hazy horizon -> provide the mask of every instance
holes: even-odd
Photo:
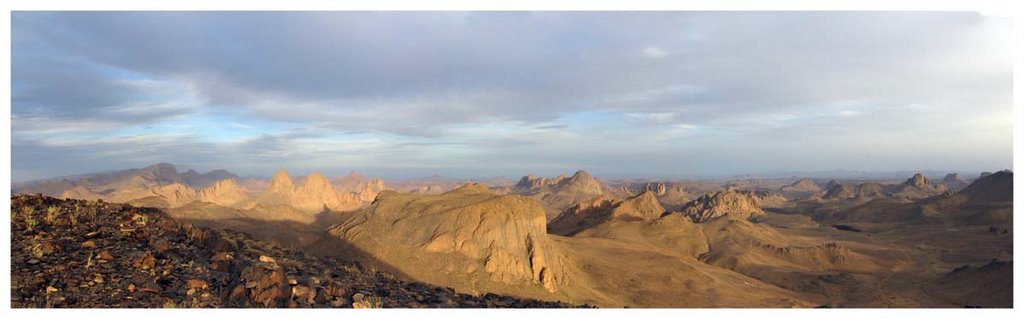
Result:
[[[145,12],[12,12],[12,182],[141,167],[164,161],[203,172],[221,167],[242,176],[262,176],[283,167],[302,175],[318,170],[335,176],[355,169],[369,176],[414,178],[436,174],[455,177],[521,176],[529,173],[550,176],[582,170],[605,178],[711,176],[844,170],[874,172],[943,171],[963,173],[1012,169],[1012,20],[964,12]]]
[[[864,171],[839,169],[815,171],[767,172],[724,175],[705,174],[675,175],[608,175],[598,174],[582,169],[566,169],[549,173],[521,172],[493,175],[476,175],[452,173],[444,174],[443,170],[432,172],[396,172],[390,169],[350,170],[339,168],[320,170],[295,170],[284,167],[258,173],[240,174],[228,168],[223,167],[211,168],[204,168],[176,165],[172,163],[153,163],[153,165],[162,164],[172,164],[180,174],[190,170],[203,174],[218,170],[225,170],[244,178],[269,179],[282,168],[293,178],[303,177],[316,172],[327,177],[339,177],[354,173],[358,173],[369,178],[381,178],[392,181],[409,181],[421,179],[438,178],[445,180],[482,180],[500,178],[516,180],[528,175],[547,177],[556,177],[563,174],[570,176],[579,171],[586,171],[597,178],[608,180],[621,180],[640,179],[668,181],[673,180],[741,180],[750,178],[757,179],[792,179],[796,178],[856,180],[860,179],[883,180],[892,179],[901,180],[920,173],[928,178],[935,179],[941,178],[950,173],[958,173],[961,179],[971,180],[981,173],[994,173],[1008,168],[983,171],[959,170],[907,170],[885,171]],[[11,180],[15,184],[20,183],[91,175],[131,169],[144,169],[152,164],[144,167],[126,167],[117,169],[47,177],[29,180]]]

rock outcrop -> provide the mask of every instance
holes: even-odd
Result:
[[[511,188],[510,193],[530,197],[540,201],[544,206],[547,219],[552,219],[566,209],[582,201],[588,200],[599,195],[605,194],[604,187],[598,180],[585,171],[580,170],[571,176],[563,174],[556,178],[547,178],[530,175],[521,178],[519,182]]]
[[[946,183],[955,183],[963,181],[959,178],[958,173],[949,173],[943,178],[943,182]]]
[[[917,173],[903,183],[905,185],[919,187],[924,187],[932,184],[931,182],[920,173]]]
[[[168,185],[153,187],[152,192],[157,196],[165,200],[170,207],[178,207],[197,200],[199,194],[195,189],[179,183],[174,183]]]
[[[294,190],[291,200],[291,205],[301,210],[315,212],[326,210],[342,210],[350,208],[353,206],[358,207],[358,204],[354,205],[348,204],[343,205],[337,194],[328,181],[321,173],[313,173],[303,178]]]
[[[919,173],[917,173],[902,184],[895,187],[888,191],[888,195],[893,198],[899,200],[918,200],[941,194],[946,190],[946,186],[943,184],[939,184],[933,183]]]
[[[242,188],[234,179],[225,179],[219,181],[208,187],[199,191],[199,200],[227,207],[232,207],[247,200],[249,200],[250,196],[247,191]]]
[[[1013,173],[1007,170],[994,173],[978,179],[959,192],[949,192],[932,197],[915,204],[916,209],[923,217],[931,219],[939,219],[944,221],[965,224],[985,225],[989,224],[1000,225],[1012,225],[1013,185]]]
[[[522,177],[514,186],[517,189],[521,191],[534,191],[544,187],[556,184],[568,178],[568,175],[563,174],[555,178],[540,177],[531,174]]]
[[[373,201],[376,197],[378,193],[387,189],[383,180],[379,178],[366,178],[363,174],[353,171],[344,176],[334,178],[331,182],[332,185],[342,199],[351,198],[362,203],[368,203]]]
[[[795,181],[791,184],[781,187],[779,191],[792,198],[804,198],[820,194],[823,190],[818,184],[811,180],[806,178]]]
[[[269,187],[268,191],[274,193],[281,193],[290,194],[294,189],[294,183],[287,170],[283,169],[280,169],[273,175],[269,183]]]
[[[590,200],[579,203],[568,209],[551,221],[547,228],[550,233],[569,236],[600,224],[611,221],[651,221],[659,218],[667,211],[659,203],[653,192],[647,191],[640,194],[624,200],[616,202],[608,199],[604,196],[598,196]]]
[[[833,181],[827,189],[822,197],[824,199],[858,199],[867,200],[881,198],[887,196],[884,185],[872,182],[866,182],[855,186],[841,183],[837,181]]]
[[[488,286],[498,291],[528,290],[538,286],[549,292],[557,291],[566,273],[560,250],[551,243],[546,234],[546,221],[542,207],[533,200],[518,195],[497,195],[481,184],[468,184],[455,190],[439,195],[400,194],[388,191],[381,193],[371,205],[357,212],[351,219],[330,229],[329,233],[380,261],[411,276],[428,282],[473,290]]]
[[[655,183],[649,183],[645,186],[645,190],[652,192],[656,196],[663,196],[668,192],[668,188],[664,182],[659,182]]]
[[[689,203],[682,208],[682,213],[698,224],[726,215],[730,215],[736,218],[746,219],[753,215],[764,214],[758,203],[757,194],[751,191],[742,191],[730,188],[729,190],[706,194]]]

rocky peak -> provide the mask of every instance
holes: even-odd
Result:
[[[228,195],[232,195],[241,193],[244,194],[245,190],[233,179],[225,179],[219,181],[208,187],[203,189],[202,193],[207,196],[214,196],[218,197]]]
[[[560,190],[569,190],[578,191],[585,194],[599,195],[604,193],[602,184],[596,179],[585,171],[581,170],[576,172],[573,176],[566,179],[560,177],[561,181],[557,184]]]
[[[1004,170],[995,173],[989,174],[975,180],[960,192],[961,193],[979,202],[984,201],[992,202],[1007,201],[1013,201],[1013,172],[1008,170]]]
[[[917,173],[907,180],[904,184],[910,186],[921,187],[929,185],[930,183],[922,174],[918,173]]]
[[[831,179],[826,186],[826,190],[829,190],[840,186],[843,185],[842,183],[835,179]]]
[[[269,189],[270,192],[282,192],[286,193],[292,191],[294,186],[291,178],[288,173],[288,171],[284,169],[280,169],[280,170],[276,172],[270,180]]]
[[[353,180],[361,181],[365,179],[365,176],[359,172],[354,170],[352,170],[345,176],[342,178]]]
[[[612,217],[620,219],[630,219],[653,220],[661,217],[666,210],[659,203],[655,195],[652,191],[644,191],[643,193],[627,199],[618,204],[616,208],[612,210]]]
[[[169,172],[174,171],[172,172],[177,173],[177,171],[175,165],[168,163],[158,163],[144,168],[144,170],[153,171]]]
[[[811,180],[806,178],[803,178],[796,181],[789,185],[790,187],[804,189],[818,189],[819,187],[815,182]]]
[[[312,187],[319,188],[330,187],[330,184],[326,177],[320,172],[315,172],[303,178],[303,184],[299,187]]]
[[[741,191],[733,189],[728,189],[730,190],[711,193],[703,195],[695,200],[688,203],[682,208],[682,213],[695,222],[700,223],[726,215],[730,215],[738,218],[745,219],[753,215],[764,213],[758,204],[756,193],[749,191]]]
[[[645,186],[645,190],[654,192],[654,195],[658,196],[662,196],[667,192],[667,188],[664,182],[659,182],[657,183],[649,183]]]
[[[293,203],[302,210],[309,211],[317,211],[325,207],[333,209],[340,208],[340,201],[335,191],[327,179],[318,171],[303,178],[300,186],[295,189]]]
[[[151,179],[162,185],[180,182],[181,178],[175,166],[168,163],[158,163],[142,169],[142,175],[146,178]]]
[[[385,183],[382,179],[378,178],[372,178],[363,183],[360,184],[357,189],[358,196],[362,202],[370,202],[374,200],[378,194],[386,189]]]
[[[152,193],[165,199],[171,207],[177,207],[196,200],[198,193],[197,191],[185,185],[178,183],[174,183],[166,185],[155,187],[151,189]]]
[[[961,180],[958,175],[958,173],[953,172],[955,173],[950,173],[946,175],[943,179],[943,182],[949,183],[953,183],[960,182]]]
[[[828,199],[847,199],[852,198],[856,196],[856,191],[853,186],[838,183],[833,186],[830,182],[830,187],[826,189],[826,192],[823,196],[823,198]]]
[[[478,183],[471,182],[463,185],[449,192],[450,193],[481,193],[492,194],[491,190],[485,185]]]
[[[529,190],[538,189],[545,186],[549,185],[554,184],[555,180],[543,177],[539,177],[532,174],[530,174],[521,178],[514,187],[520,189],[525,190]]]

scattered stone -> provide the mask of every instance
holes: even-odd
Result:
[[[156,260],[154,256],[147,251],[144,255],[135,261],[134,265],[142,270],[146,270],[155,268]]]
[[[277,261],[273,258],[268,256],[262,255],[259,257],[259,261],[261,262],[274,264]]]
[[[346,300],[342,299],[336,299],[329,301],[328,304],[330,307],[337,308],[342,308],[346,306],[347,302]]]
[[[161,290],[159,286],[154,284],[146,284],[138,290],[141,291],[139,292],[158,294],[162,291]]]
[[[302,300],[309,304],[314,304],[316,296],[317,295],[315,290],[309,287],[305,286],[299,285],[292,287],[292,299]]]
[[[209,287],[209,283],[205,280],[199,279],[189,279],[187,282],[187,288],[192,289],[206,289]]]
[[[90,240],[89,240],[82,243],[81,248],[88,249],[94,249],[98,248],[94,241]]]
[[[110,253],[106,251],[102,251],[99,255],[97,255],[96,259],[108,261],[110,261],[114,260],[114,258]]]

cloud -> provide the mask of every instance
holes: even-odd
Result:
[[[246,164],[248,157],[318,167],[332,161],[303,159],[304,155],[343,159],[354,165],[392,163],[438,167],[458,161],[466,170],[485,171],[490,167],[542,167],[588,165],[622,173],[757,170],[776,166],[714,160],[714,156],[753,156],[751,143],[767,143],[820,160],[792,165],[880,169],[912,162],[931,167],[1009,165],[1009,142],[1012,126],[1000,120],[1012,114],[1011,21],[959,12],[403,12],[17,12],[12,15],[12,130],[17,142],[14,171],[46,170],[32,162],[43,156],[63,158],[66,166],[89,148],[54,148],[54,142],[95,139],[143,133],[179,139],[168,149],[187,161],[221,166]],[[940,147],[949,153],[976,152],[979,142],[990,152],[975,161],[924,159],[903,154],[864,168],[833,148],[834,140],[892,150],[905,143],[875,139],[879,129],[891,140],[919,140],[950,122],[973,123]],[[616,168],[614,163],[643,161],[651,154],[687,158],[692,167],[668,162],[636,168]],[[722,152],[704,144],[709,140],[749,151]],[[510,151],[534,152],[533,157],[499,156]],[[119,168],[98,160],[89,167]],[[121,148],[144,147],[134,142],[121,142]],[[224,155],[213,154],[205,148],[231,150]],[[981,142],[961,140],[968,136],[987,139]],[[139,159],[159,157],[157,153],[139,155]],[[394,155],[390,159],[357,153]],[[756,155],[768,161],[781,155]],[[941,153],[930,148],[919,155]]]
[[[648,47],[644,48],[642,52],[643,52],[644,56],[657,59],[663,58],[669,55],[669,53],[657,47]]]

